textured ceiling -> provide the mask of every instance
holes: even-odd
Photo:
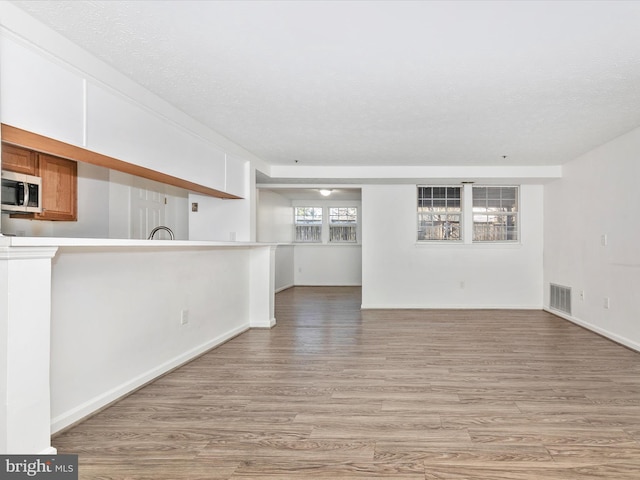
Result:
[[[297,1],[61,1],[15,1],[13,3],[171,103],[273,165],[291,165],[296,158],[301,165],[558,165],[640,125],[640,2],[525,1],[473,2]]]

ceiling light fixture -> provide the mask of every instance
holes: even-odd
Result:
[[[325,197],[331,195],[332,191],[333,190],[325,189],[321,189],[320,192],[321,195]]]

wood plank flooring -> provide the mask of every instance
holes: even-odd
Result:
[[[79,453],[80,479],[352,479],[543,480],[640,479],[640,354],[627,349],[542,311],[360,311],[360,288],[296,287],[277,294],[276,304],[277,326],[271,330],[250,330],[53,439],[59,453]]]

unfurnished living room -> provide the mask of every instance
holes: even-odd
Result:
[[[587,480],[640,478],[640,189],[640,1],[216,1],[0,0],[0,121],[2,180],[0,239],[0,478],[24,478],[31,465],[43,469],[28,478],[46,478],[47,467],[68,479],[256,479]]]

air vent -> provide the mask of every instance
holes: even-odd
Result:
[[[550,308],[563,312],[570,315],[571,313],[571,288],[569,287],[554,284],[550,284]]]

